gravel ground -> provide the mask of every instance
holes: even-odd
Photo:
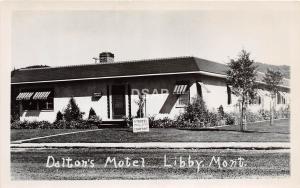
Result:
[[[115,149],[111,148],[103,149],[79,148],[75,149],[12,149],[11,154],[11,174],[12,180],[78,180],[111,179],[208,179],[215,178],[219,179],[252,178],[288,177],[290,173],[290,157],[289,150],[249,150],[227,149]],[[57,164],[54,168],[53,158]],[[68,167],[66,160],[70,160]],[[63,164],[63,158],[65,159],[65,163]]]

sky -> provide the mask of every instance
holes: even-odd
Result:
[[[15,11],[12,17],[12,61],[13,67],[18,68],[33,65],[61,66],[94,63],[93,57],[98,57],[100,52],[109,51],[115,54],[115,61],[119,61],[186,56],[194,56],[226,64],[231,58],[235,58],[243,48],[251,53],[251,58],[259,62],[277,65],[289,65],[291,45],[294,40],[292,33],[296,21],[293,12],[276,10],[263,11],[239,10],[160,10],[131,11],[121,10],[115,11],[109,10],[101,11]]]

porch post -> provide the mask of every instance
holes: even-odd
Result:
[[[106,93],[107,91],[107,117],[109,120],[111,116],[110,111],[111,111],[110,108],[110,87],[108,84],[106,88],[107,89]]]

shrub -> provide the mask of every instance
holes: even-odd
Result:
[[[90,108],[88,118],[89,119],[93,118],[92,117],[92,116],[96,116],[96,113],[93,108]]]
[[[124,116],[123,119],[125,122],[127,127],[129,128],[133,126],[133,121],[131,115],[130,117],[128,116]]]
[[[52,128],[57,129],[66,129],[67,128],[69,123],[65,120],[61,120],[54,122]]]
[[[99,129],[101,122],[102,124],[102,119],[97,116],[96,113],[93,108],[90,108],[88,119],[84,122],[81,123],[85,123],[89,125],[88,126],[92,127],[97,126]]]
[[[150,116],[149,119],[149,127],[155,127],[156,126],[155,123],[156,123],[155,116]]]
[[[149,127],[152,128],[167,128],[176,127],[175,121],[167,117],[165,117],[162,119],[155,119],[154,117],[150,117],[149,120]]]
[[[209,119],[216,117],[214,116],[208,112],[207,108],[204,101],[203,102],[202,98],[198,98],[195,100],[185,108],[185,112],[179,115],[176,121],[177,121],[178,125],[176,126],[187,128],[192,128],[208,126],[209,123],[209,127],[210,126],[215,124],[214,120]]]
[[[84,113],[85,112],[81,112],[77,104],[76,103],[75,99],[72,97],[69,102],[65,110],[64,111],[64,117],[66,121],[72,121],[81,120]]]
[[[91,119],[87,120],[74,120],[70,121],[62,120],[55,121],[54,123],[51,123],[47,121],[31,121],[33,122],[25,121],[16,121],[12,123],[11,124],[11,129],[89,129],[96,125],[98,128],[102,120],[97,117],[92,117]]]
[[[89,119],[82,123],[90,124],[88,125],[92,127],[93,126],[97,126],[99,128],[102,122],[102,119],[100,118],[96,115],[93,115],[89,117]]]
[[[28,129],[35,129],[39,127],[39,122],[37,121],[30,121],[32,122],[27,122],[27,124],[25,124]]]
[[[26,121],[17,121],[14,123],[19,124],[19,128],[22,129],[29,129],[30,127],[30,122],[25,120]]]
[[[51,122],[45,121],[39,121],[38,123],[38,127],[36,128],[41,129],[51,129],[53,124],[49,123]]]
[[[181,115],[180,114],[174,122],[174,126],[177,128],[196,128],[197,126],[195,123],[191,123],[191,121],[186,119]],[[200,124],[197,125],[199,126]]]
[[[15,113],[11,114],[11,117],[10,122],[12,123],[16,121],[19,121],[20,119],[20,117],[18,113]]]
[[[33,122],[25,121],[16,121],[12,123],[11,124],[11,129],[48,129],[52,128],[52,124],[50,122],[46,121],[31,121]]]
[[[206,127],[209,127],[220,126],[223,124],[219,124],[220,122],[218,118],[218,114],[217,114],[213,112],[209,112],[208,115],[208,117]]]
[[[203,102],[202,98],[197,98],[193,103],[189,104],[188,105],[185,110],[185,111],[182,115],[184,120],[189,120],[191,122],[198,121],[202,119],[207,119],[208,115],[208,111],[204,101]]]
[[[290,114],[289,107],[285,108],[281,108],[277,111],[274,111],[274,119],[287,118],[291,117],[290,116]],[[270,111],[266,110],[261,110],[257,113],[265,120],[269,120],[270,118]]]
[[[75,128],[80,126],[78,122],[79,121],[72,120],[68,122],[67,122],[66,126],[68,126],[65,128],[70,129],[75,129]]]
[[[83,129],[88,126],[88,125],[83,122],[79,120],[73,120],[67,123],[67,128],[70,129]]]
[[[278,112],[277,113],[277,117],[280,118],[289,118],[290,116],[290,114],[289,107],[285,107],[287,108],[280,108]]]
[[[225,123],[227,125],[234,125],[235,123],[235,116],[232,112],[231,114],[229,113],[224,113]]]
[[[259,109],[258,114],[265,120],[271,119],[270,118],[270,112],[266,110],[262,110],[264,109],[260,110]]]
[[[255,113],[250,111],[246,111],[245,114],[247,122],[252,122],[261,121],[265,119],[258,113]]]
[[[69,129],[90,129],[94,126],[100,127],[99,126],[101,125],[99,124],[90,123],[88,120],[73,120],[69,122],[66,121],[65,124],[66,128]]]
[[[56,119],[55,122],[62,120],[63,120],[63,115],[59,110],[56,115]]]
[[[222,105],[220,105],[218,109],[218,117],[219,115],[220,119],[223,119],[225,114],[224,111],[224,109]]]
[[[20,121],[15,121],[11,123],[11,129],[22,129],[23,128],[22,124],[24,123]]]

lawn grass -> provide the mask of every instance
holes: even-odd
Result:
[[[11,141],[21,140],[26,139],[37,137],[47,136],[57,134],[72,132],[81,131],[77,129],[11,129]]]
[[[97,131],[72,134],[27,141],[33,143],[119,143],[126,142],[130,143],[139,142],[289,142],[290,138],[289,129],[289,120],[280,120],[275,122],[271,127],[268,122],[254,123],[248,124],[246,132],[240,132],[238,126],[230,126],[212,129],[203,129],[195,130],[168,128],[165,129],[161,128],[151,128],[150,132],[138,133],[134,133],[128,128],[108,128]],[[47,133],[54,130],[51,130],[34,130],[26,130],[21,136],[28,134],[34,136],[41,136],[37,133],[42,133],[45,135],[52,135]],[[12,136],[15,140],[17,137],[12,129]],[[66,131],[64,130],[57,130],[57,132],[62,131]]]
[[[107,179],[199,179],[222,178],[254,178],[277,177],[287,177],[290,173],[290,168],[289,164],[290,158],[289,151],[263,150],[247,150],[225,149],[117,149],[111,148],[107,149],[83,148],[75,149],[46,149],[36,150],[32,149],[22,150],[12,150],[11,155],[11,174],[13,180],[84,180]],[[78,160],[94,160],[95,167],[91,168],[61,168],[46,168],[47,157],[51,155],[56,161],[60,161],[64,158],[70,157],[73,161]],[[127,157],[131,159],[137,159],[144,158],[145,162],[145,167],[128,167],[116,168],[112,163],[105,167],[106,157],[114,157],[119,161]],[[168,167],[164,166],[164,154],[168,157],[169,164],[176,159],[177,161],[181,157],[186,161],[190,155],[192,160],[204,160],[199,173],[196,166],[190,168],[186,166],[182,168],[178,166]],[[229,167],[220,169],[217,165],[209,165],[213,156],[218,157],[222,160],[230,161],[242,157],[246,165],[242,168],[234,167]]]

